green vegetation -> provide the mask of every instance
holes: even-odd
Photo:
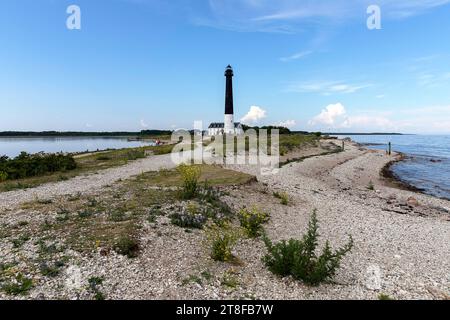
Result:
[[[265,212],[255,206],[250,209],[244,208],[240,210],[239,214],[239,218],[240,224],[247,236],[251,238],[257,238],[261,233],[262,229],[262,225],[267,222],[268,222],[269,218],[269,214]]]
[[[316,252],[318,244],[318,222],[316,216],[316,211],[314,211],[309,222],[308,229],[302,240],[291,239],[288,241],[282,241],[274,245],[266,236],[264,239],[268,252],[263,259],[263,261],[272,273],[285,277],[291,275],[296,279],[304,282],[310,285],[317,285],[324,281],[331,279],[335,274],[340,265],[340,261],[353,248],[353,240],[350,236],[350,241],[343,247],[333,252],[328,241],[326,243],[321,255],[317,257]]]
[[[291,132],[288,128],[280,126],[266,126],[260,127],[256,126],[252,127],[251,126],[243,125],[244,132],[250,129],[253,129],[257,131],[261,129],[262,130],[267,130],[268,134],[271,134],[272,130],[278,129],[280,135],[283,134],[290,134]]]
[[[274,192],[273,195],[276,198],[280,199],[280,203],[283,205],[288,205],[289,203],[289,195],[285,192]]]
[[[0,181],[23,179],[29,177],[33,177],[56,172],[74,170],[77,166],[73,156],[61,154],[44,154],[40,153],[31,155],[23,151],[21,154],[13,159],[11,159],[5,156],[0,157]]]
[[[0,157],[0,192],[31,188],[35,187],[44,183],[55,182],[69,179],[80,175],[92,173],[109,168],[124,165],[131,161],[145,157],[146,153],[156,155],[167,154],[172,151],[174,145],[162,145],[158,146],[153,146],[115,150],[98,153],[91,153],[74,156],[69,155],[65,156],[61,155],[27,155],[27,158],[33,158],[54,159],[57,165],[62,165],[61,169],[54,172],[55,164],[48,171],[42,172],[42,165],[31,170],[31,173],[35,172],[36,174],[18,177],[15,175],[11,176],[3,167],[5,162],[14,161],[4,157]],[[36,162],[31,162],[31,167],[24,166],[22,160],[14,166],[19,168],[16,171],[20,173],[26,168],[33,168]],[[64,161],[57,160],[64,156],[66,160],[72,166],[72,159],[75,167],[69,170],[70,166],[64,167]],[[64,171],[64,177],[60,174]]]
[[[103,283],[104,280],[103,277],[92,277],[88,279],[89,289],[94,295],[95,300],[105,300],[105,296],[101,291],[99,288]]]
[[[116,243],[114,246],[114,250],[119,254],[126,256],[129,258],[136,258],[138,255],[139,248],[139,244],[137,240],[132,237],[127,235],[123,235]]]
[[[182,181],[182,185],[180,189],[180,197],[183,199],[192,199],[197,196],[199,189],[199,180],[201,173],[201,169],[197,166],[191,166],[182,164],[177,167],[177,172],[181,175]]]
[[[204,185],[206,183],[211,186],[220,185],[220,186],[237,185],[245,184],[257,180],[254,176],[230,170],[225,169],[219,166],[211,165],[194,165],[190,167],[198,168],[200,175],[197,181],[197,187],[200,194],[205,190]],[[162,169],[157,172],[147,172],[139,176],[141,178],[151,185],[163,187],[183,187],[184,181],[182,174],[177,170]]]
[[[314,135],[292,134],[287,134],[283,135],[280,135],[279,146],[280,155],[283,156],[290,152],[294,151],[296,149],[302,148],[306,146],[317,146],[319,138]]]
[[[370,181],[367,187],[367,189],[372,191],[376,188],[375,187],[372,181]]]
[[[198,206],[195,202],[190,202],[187,206],[187,208],[183,208],[182,212],[176,212],[170,215],[172,224],[176,225],[180,227],[185,228],[202,229],[208,218],[206,214],[200,212],[200,208]]]
[[[2,292],[3,290],[6,294],[13,295],[23,295],[27,294],[29,290],[33,287],[33,280],[24,276],[23,274],[19,272],[19,273],[12,278],[8,280],[4,281],[6,282],[1,286]],[[5,272],[2,272],[2,278],[4,277],[3,274]]]
[[[206,231],[206,238],[209,245],[211,249],[210,254],[211,258],[216,261],[229,262],[234,260],[234,256],[232,255],[232,251],[236,243],[240,236],[241,235],[228,224],[223,224],[221,227],[215,224],[210,226]]]
[[[222,278],[221,281],[221,285],[226,287],[230,289],[236,289],[239,285],[239,281],[234,271],[230,270],[229,270],[224,273]]]
[[[378,299],[381,300],[394,300],[393,298],[386,294],[381,293],[378,295]]]

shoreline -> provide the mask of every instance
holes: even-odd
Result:
[[[433,197],[438,199],[450,201],[450,198],[445,197],[441,197],[437,195],[433,194],[425,189],[417,187],[402,179],[399,175],[395,174],[392,168],[395,164],[406,160],[410,156],[404,153],[400,152],[395,152],[398,154],[399,158],[395,160],[389,162],[382,168],[380,172],[380,176],[385,179],[389,183],[398,188],[402,190],[405,190]]]

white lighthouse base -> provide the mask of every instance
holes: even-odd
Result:
[[[235,134],[234,116],[235,115],[227,115],[226,113],[224,120],[224,133],[227,134]]]

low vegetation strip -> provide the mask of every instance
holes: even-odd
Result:
[[[0,157],[0,182],[8,180],[22,179],[23,178],[32,177],[57,172],[73,170],[77,168],[77,164],[72,155],[58,154],[46,154],[40,153],[32,155],[22,151],[20,155],[12,159],[5,156]]]
[[[170,153],[175,145],[162,145],[160,146],[153,146],[115,150],[76,156],[59,154],[53,155],[50,154],[46,155],[43,154],[20,156],[14,159],[10,159],[6,157],[0,157],[0,192],[13,191],[11,190],[32,188],[45,183],[63,181],[80,175],[94,173],[100,170],[126,165],[128,162],[143,158],[147,155],[161,155]],[[7,167],[11,169],[5,169]]]

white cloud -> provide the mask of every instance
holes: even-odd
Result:
[[[145,121],[144,119],[141,119],[140,122],[141,127],[144,128],[148,128],[149,126]]]
[[[380,112],[380,110],[361,110],[354,112],[348,112],[342,104],[339,103],[328,106],[318,115],[312,119],[308,123],[312,130],[324,131],[331,130],[341,131],[342,130],[356,132],[395,132],[425,134],[450,134],[450,106],[429,106],[421,108],[400,108],[391,112]]]
[[[249,111],[245,116],[241,118],[241,122],[246,123],[255,123],[262,119],[266,117],[266,111],[261,108],[262,107],[256,106],[251,106]]]
[[[361,90],[368,87],[373,86],[370,84],[352,84],[336,81],[324,81],[322,82],[307,82],[291,84],[288,88],[288,91],[294,92],[309,93],[319,93],[324,95],[341,94],[351,94]]]
[[[311,51],[302,51],[287,57],[283,57],[279,59],[283,62],[287,62],[289,61],[301,59],[310,55],[314,52]]]
[[[309,121],[309,125],[313,126],[318,125],[322,125],[333,126],[335,123],[338,117],[340,117],[346,114],[346,111],[344,106],[340,103],[335,103],[337,104],[332,104],[328,105],[325,109],[321,111],[321,113]]]
[[[390,119],[380,116],[358,115],[356,116],[350,116],[345,119],[339,126],[341,128],[351,128],[355,129],[374,128],[378,129],[385,130],[391,129],[395,127],[394,123]]]
[[[279,126],[285,127],[287,128],[291,128],[297,125],[297,124],[295,120],[285,120],[287,121],[282,121],[277,124]]]

